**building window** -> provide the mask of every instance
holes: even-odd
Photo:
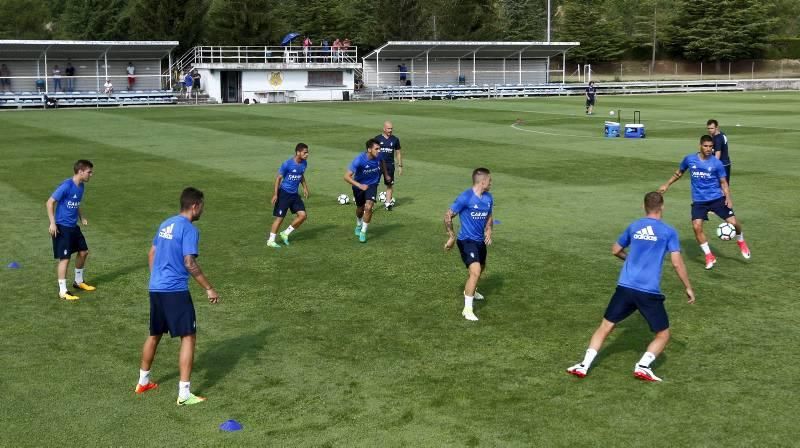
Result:
[[[320,86],[325,87],[334,86],[339,87],[343,86],[343,71],[308,71],[308,86]]]

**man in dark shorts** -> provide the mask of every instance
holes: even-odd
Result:
[[[57,278],[60,298],[70,301],[78,300],[79,297],[67,289],[66,276],[71,254],[77,252],[73,288],[88,291],[93,291],[97,288],[84,282],[84,268],[88,254],[88,246],[79,226],[78,222],[85,226],[88,222],[81,212],[81,203],[85,188],[84,184],[90,180],[93,175],[93,164],[88,160],[82,159],[75,162],[73,169],[74,175],[61,183],[46,202],[46,207],[49,220],[49,232],[52,238],[54,257],[58,260],[57,271]]]
[[[365,145],[366,151],[358,155],[352,162],[344,177],[345,182],[351,184],[356,206],[356,220],[355,235],[359,237],[359,241],[363,243],[367,242],[367,230],[373,213],[373,209],[377,194],[377,189],[380,179],[383,165],[380,159],[380,145],[375,139],[368,139]]]
[[[585,104],[586,110],[586,114],[589,115],[593,114],[593,108],[595,104],[597,92],[596,88],[594,84],[594,81],[590,81],[585,91],[586,102]]]
[[[718,121],[714,119],[709,119],[707,122],[707,129],[713,140],[714,146],[714,156],[721,161],[725,169],[725,179],[730,187],[731,161],[729,156],[728,143],[728,139],[725,133],[720,130]]]
[[[687,155],[682,161],[678,169],[665,184],[658,188],[658,192],[665,193],[671,185],[682,177],[685,171],[689,170],[691,175],[692,208],[691,213],[692,225],[696,239],[705,255],[705,270],[711,270],[717,261],[711,250],[703,229],[704,222],[708,220],[708,213],[712,212],[735,227],[737,241],[742,257],[749,260],[751,256],[749,248],[744,239],[742,227],[736,218],[733,209],[733,204],[728,184],[725,178],[725,170],[723,165],[713,154],[714,146],[712,137],[706,134],[700,138],[700,152],[693,154]]]
[[[304,174],[307,168],[307,160],[309,153],[308,146],[303,143],[297,143],[295,150],[295,155],[283,163],[279,169],[274,184],[274,193],[270,202],[274,205],[273,213],[274,219],[267,243],[268,247],[281,248],[275,241],[277,233],[283,220],[289,212],[296,214],[296,218],[286,230],[279,233],[285,245],[289,246],[289,235],[295,230],[306,220],[307,216],[304,203],[298,191],[298,187],[302,185],[304,198],[308,198],[309,192]]]
[[[182,406],[202,403],[207,399],[190,393],[190,382],[196,339],[196,322],[194,306],[189,292],[188,279],[190,275],[205,289],[209,302],[215,305],[219,300],[219,296],[197,263],[199,231],[192,223],[199,219],[204,210],[204,194],[197,189],[190,187],[183,190],[180,199],[180,213],[162,222],[154,238],[148,257],[150,272],[149,290],[150,294],[150,334],[144,343],[138,381],[134,393],[140,394],[158,387],[150,378],[150,371],[162,334],[169,332],[172,337],[181,337],[179,360],[179,381],[177,405]]]
[[[192,91],[197,95],[199,94],[201,86],[201,76],[199,72],[195,69],[192,73],[192,78],[193,82],[192,87]]]
[[[649,192],[644,199],[645,217],[635,221],[626,228],[612,247],[612,254],[624,261],[615,292],[609,303],[601,323],[591,338],[583,361],[568,368],[566,372],[581,378],[585,377],[604,341],[618,324],[637,310],[644,317],[655,336],[644,354],[634,368],[633,374],[636,378],[648,381],[662,381],[653,372],[650,365],[664,349],[670,338],[669,321],[664,305],[665,299],[660,290],[661,273],[664,256],[669,252],[672,265],[685,288],[689,304],[694,303],[695,298],[680,251],[680,245],[677,232],[661,220],[663,208],[663,196],[657,192]]]
[[[397,175],[403,175],[403,161],[401,151],[401,147],[399,138],[393,134],[393,124],[389,121],[385,121],[383,128],[383,133],[374,138],[380,145],[380,157],[381,161],[385,166],[382,167],[384,174],[384,184],[387,189],[384,205],[387,210],[392,210],[394,203],[393,193],[395,180],[395,158],[397,163]]]
[[[444,247],[446,251],[451,249],[456,242],[460,252],[462,260],[468,270],[468,278],[464,287],[464,306],[461,316],[470,321],[478,321],[473,309],[473,299],[483,300],[484,296],[477,292],[477,285],[481,275],[485,271],[487,251],[486,247],[492,243],[491,239],[493,227],[492,215],[493,207],[493,197],[489,191],[492,183],[490,171],[485,168],[476,168],[472,174],[472,187],[461,193],[445,214],[444,222],[448,237]],[[457,242],[452,220],[455,216],[459,216],[460,227]]]

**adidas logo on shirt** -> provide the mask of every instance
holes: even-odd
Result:
[[[173,238],[173,233],[174,223],[173,223],[159,231],[159,237],[162,238],[172,240]]]
[[[635,233],[633,237],[635,239],[645,240],[650,241],[656,241],[659,239],[655,235],[651,226],[649,225]]]
[[[77,199],[77,195],[75,193],[73,196],[73,199]]]

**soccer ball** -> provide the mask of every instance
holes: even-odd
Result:
[[[387,193],[385,192],[380,192],[378,196],[378,200],[383,203],[386,201]]]
[[[735,227],[731,224],[727,222],[722,222],[717,228],[716,232],[719,239],[727,241],[733,239],[736,235],[736,231]]]
[[[615,113],[613,110],[609,112],[609,115],[613,117],[615,114]]]
[[[350,202],[350,198],[345,194],[340,194],[337,198],[337,202],[341,205],[345,205],[349,203]]]

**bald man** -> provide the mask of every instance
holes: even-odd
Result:
[[[380,159],[382,164],[385,164],[384,175],[384,184],[387,189],[386,193],[385,208],[390,211],[394,205],[393,194],[393,187],[395,180],[395,158],[397,165],[397,174],[402,176],[403,170],[403,164],[400,141],[393,133],[393,124],[389,121],[385,121],[383,127],[383,133],[374,138],[380,145]]]

